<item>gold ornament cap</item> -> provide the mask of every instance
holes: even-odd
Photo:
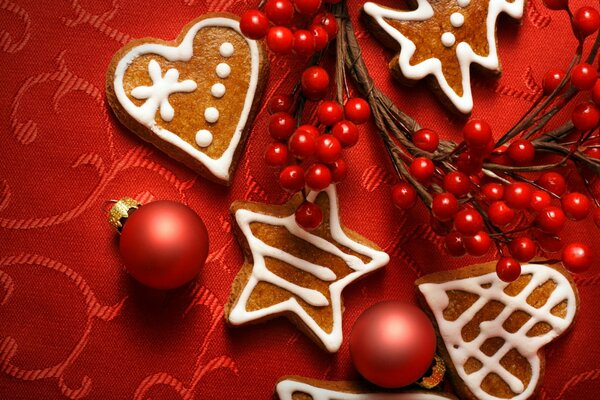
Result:
[[[142,204],[129,197],[125,197],[115,202],[115,203],[111,208],[109,212],[109,223],[114,227],[115,227],[120,233],[123,227],[123,223],[129,216],[132,210],[138,209]]]

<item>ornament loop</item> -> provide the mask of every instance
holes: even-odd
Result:
[[[132,198],[126,197],[115,202],[115,203],[111,208],[109,212],[109,223],[114,227],[120,232],[123,227],[122,220],[128,218],[129,214],[132,209],[137,209],[141,204]]]
[[[442,358],[436,354],[434,359],[434,363],[431,368],[431,372],[430,375],[424,377],[416,383],[420,386],[426,389],[431,389],[435,387],[440,384],[444,376],[446,371],[446,367],[444,362]]]

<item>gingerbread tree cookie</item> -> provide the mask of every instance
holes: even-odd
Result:
[[[335,184],[319,193],[309,192],[306,200],[316,202],[324,213],[323,223],[316,229],[309,232],[300,227],[295,221],[294,212],[303,199],[302,193],[298,193],[285,205],[279,206],[247,202],[236,202],[230,207],[238,228],[236,234],[244,250],[246,260],[234,282],[229,300],[226,306],[226,319],[234,326],[268,319],[281,315],[287,316],[316,342],[330,352],[337,352],[342,342],[342,303],[341,292],[348,284],[388,264],[389,256],[374,244],[355,233],[342,227],[338,210],[338,203]]]
[[[407,80],[419,80],[431,75],[434,88],[441,93],[443,102],[463,113],[470,113],[473,107],[470,77],[470,67],[472,63],[477,64],[486,69],[499,72],[500,66],[497,52],[496,33],[496,21],[500,13],[506,13],[514,18],[521,18],[524,6],[524,0],[516,0],[511,2],[503,0],[416,0],[416,10],[408,11],[401,11],[369,2],[363,6],[369,24],[384,43],[395,49],[399,49],[399,53],[390,63],[390,67],[395,74]]]

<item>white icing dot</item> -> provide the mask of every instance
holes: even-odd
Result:
[[[207,130],[203,129],[197,132],[195,138],[196,144],[200,147],[207,147],[211,144],[213,140],[213,136],[211,132]]]
[[[223,97],[226,92],[226,90],[225,86],[221,83],[216,83],[212,85],[211,89],[211,93],[215,98],[219,98]]]
[[[214,123],[218,121],[220,115],[218,110],[214,107],[209,107],[205,109],[204,116],[206,121],[210,123]]]
[[[225,43],[221,44],[219,51],[221,55],[222,56],[227,58],[232,56],[234,52],[234,48],[232,44],[228,42],[223,42]]]
[[[462,14],[458,13],[453,13],[450,17],[450,21],[452,26],[456,28],[457,28],[461,27],[464,23],[464,17]]]
[[[230,75],[231,71],[231,67],[226,63],[219,63],[216,68],[216,73],[218,77],[222,78],[226,78]]]
[[[453,46],[456,40],[454,35],[450,32],[444,32],[446,33],[442,34],[441,39],[442,44],[446,47],[450,47]]]
[[[463,8],[469,5],[470,4],[470,0],[457,0],[458,5]]]

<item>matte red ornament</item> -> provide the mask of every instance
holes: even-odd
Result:
[[[400,302],[392,301],[377,304],[366,310],[357,320],[352,330],[350,341],[350,351],[354,365],[364,378],[377,385],[388,388],[396,388],[403,387],[415,382],[427,372],[433,361],[436,348],[436,337],[434,329],[428,317],[418,308],[412,305]]]

